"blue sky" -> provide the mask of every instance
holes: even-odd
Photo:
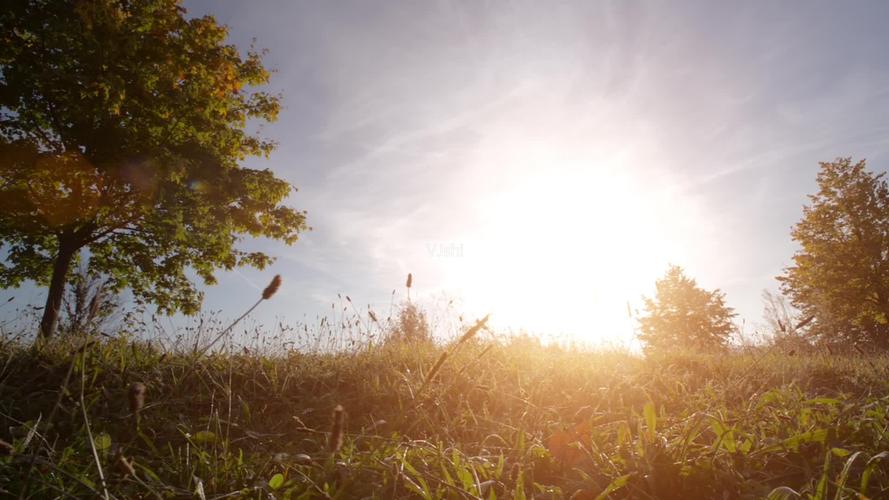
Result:
[[[270,270],[221,273],[219,285],[206,291],[205,309],[236,317],[275,272],[285,277],[282,292],[260,309],[257,322],[297,322],[328,310],[338,293],[349,294],[356,304],[386,310],[393,288],[401,297],[405,275],[415,273],[414,296],[422,300],[453,296],[468,316],[492,312],[494,326],[573,334],[584,340],[625,342],[632,334],[625,303],[637,307],[670,262],[681,265],[706,288],[722,288],[751,331],[762,315],[761,290],[777,288],[774,278],[788,263],[795,248],[788,235],[814,185],[819,162],[842,156],[867,159],[872,170],[884,171],[889,161],[889,29],[889,2],[363,2],[225,1],[186,1],[189,15],[211,14],[230,27],[233,44],[268,48],[267,65],[277,70],[270,87],[285,95],[281,119],[263,130],[281,144],[270,160],[251,160],[248,165],[271,169],[299,188],[288,203],[307,211],[313,230],[292,248],[261,240],[247,243],[279,257]],[[23,301],[43,302],[43,290],[16,291]]]

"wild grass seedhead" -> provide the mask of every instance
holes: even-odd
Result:
[[[341,448],[343,444],[344,431],[345,427],[345,411],[342,405],[337,405],[333,411],[330,436],[328,442],[328,450],[333,454],[337,453]]]
[[[263,291],[259,300],[255,303],[244,313],[225,328],[208,344],[199,350],[195,344],[195,359],[201,356],[205,353],[214,345],[227,334],[244,318],[252,312],[262,301],[270,299],[277,291],[281,285],[282,279],[280,275],[275,275],[267,287]]]
[[[463,343],[469,340],[478,334],[478,332],[487,326],[487,323],[491,315],[489,314],[479,320],[462,335],[458,341],[458,345]]]
[[[274,277],[268,285],[262,292],[262,300],[269,300],[278,290],[282,283],[282,279],[280,275],[275,275]]]

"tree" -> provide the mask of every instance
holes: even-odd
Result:
[[[401,306],[397,318],[396,323],[390,327],[388,339],[398,342],[432,342],[432,336],[427,318],[424,311],[411,302],[407,302]]]
[[[818,192],[809,196],[810,204],[803,207],[803,217],[792,229],[792,238],[801,246],[792,258],[794,262],[779,278],[781,288],[804,318],[812,318],[808,324],[809,334],[823,343],[852,345],[867,344],[884,348],[889,347],[889,190],[883,174],[867,172],[865,160],[853,164],[850,158],[839,158],[833,162],[823,162],[817,176]]]
[[[643,296],[646,315],[639,318],[639,338],[644,344],[647,352],[686,349],[705,351],[723,348],[727,342],[730,335],[736,329],[731,320],[737,315],[725,303],[725,296],[720,290],[708,291],[698,287],[694,279],[686,277],[681,267],[671,265],[664,277],[656,281],[656,294],[654,299]]]
[[[40,331],[44,337],[54,333],[68,272],[88,248],[90,272],[109,276],[111,292],[128,286],[138,300],[155,304],[160,312],[193,314],[199,309],[202,295],[186,274],[193,272],[207,285],[215,283],[214,270],[246,265],[262,269],[273,259],[264,253],[241,250],[238,244],[245,236],[266,237],[293,244],[305,227],[305,214],[282,204],[294,188],[268,170],[244,168],[239,163],[251,156],[268,156],[276,144],[252,132],[257,121],[274,121],[279,110],[279,96],[256,89],[270,80],[259,53],[251,49],[242,55],[235,46],[224,44],[228,31],[211,17],[188,19],[177,0],[9,0],[0,13],[0,237],[7,255],[0,267],[0,286],[14,287],[29,279],[49,288]]]

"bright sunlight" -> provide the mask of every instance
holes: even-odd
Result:
[[[561,144],[539,145],[510,152],[517,175],[476,205],[479,230],[465,246],[463,261],[451,269],[450,281],[462,285],[461,294],[470,310],[491,310],[498,323],[536,333],[546,332],[587,342],[627,342],[632,336],[634,321],[630,315],[640,306],[642,290],[646,293],[670,262],[684,262],[694,215],[690,202],[674,198],[667,187],[655,185],[635,173],[632,156],[620,152],[607,157]]]
[[[0,493],[9,498],[526,499],[889,499],[889,97],[888,2],[811,3],[765,2],[518,2],[114,0],[10,0],[0,16]]]

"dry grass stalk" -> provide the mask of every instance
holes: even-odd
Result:
[[[102,290],[101,283],[99,287],[95,292],[90,302],[88,310],[88,318],[92,319],[96,318],[98,314],[102,296]]]
[[[425,378],[420,388],[417,392],[418,396],[424,389],[430,383],[441,368],[445,361],[448,356],[448,352],[444,351],[439,357]]]
[[[214,338],[209,344],[195,353],[195,358],[200,357],[228,333],[232,330],[232,328],[253,311],[262,301],[270,299],[278,290],[282,283],[282,279],[280,275],[275,275],[271,282],[269,284],[263,291],[259,300],[244,313],[234,321]]]
[[[146,391],[146,386],[140,382],[132,383],[129,388],[128,395],[130,410],[133,415],[138,415],[144,406]]]
[[[134,467],[135,461],[134,459],[129,459],[121,453],[117,455],[116,464],[120,473],[124,477],[131,476],[136,477],[136,472]]]
[[[490,314],[479,320],[462,335],[450,353],[451,354],[455,353],[458,349],[460,345],[474,337],[481,329],[485,328],[490,316]],[[449,355],[449,351],[443,351],[425,378],[420,388],[417,392],[418,396],[423,391],[434,378],[440,370]],[[488,351],[486,349],[483,353]]]
[[[342,405],[338,405],[334,408],[332,421],[331,432],[329,437],[328,446],[330,452],[335,453],[339,451],[343,445],[343,441],[345,422],[345,412]]]
[[[102,488],[103,496],[106,500],[110,500],[110,496],[107,485],[101,461],[98,454],[95,443],[95,439],[92,432],[89,419],[87,412],[87,407],[85,399],[86,375],[86,370],[84,369],[81,374],[80,407],[84,421],[84,426],[89,442],[91,452],[94,459]],[[81,362],[82,366],[86,367],[87,354],[85,350],[81,358]]]

